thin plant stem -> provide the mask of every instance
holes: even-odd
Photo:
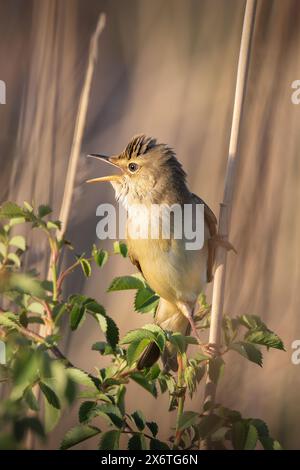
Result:
[[[179,428],[180,424],[181,417],[184,411],[185,393],[182,393],[178,398],[177,416],[176,419],[176,429],[175,434],[174,449],[177,449],[180,443],[182,432]],[[183,359],[181,354],[177,354],[178,370],[178,379],[177,384],[179,389],[183,388],[184,387],[183,366]]]

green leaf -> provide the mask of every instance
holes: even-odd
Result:
[[[61,229],[61,222],[59,221],[48,221],[47,224],[46,223],[48,229],[52,229],[59,230]]]
[[[119,448],[120,432],[119,430],[111,430],[102,434],[99,447],[100,450],[118,450]]]
[[[108,253],[106,250],[102,250],[96,250],[93,252],[93,256],[96,263],[99,267],[103,267],[106,263],[108,259]]]
[[[0,218],[9,218],[24,217],[25,212],[24,211],[21,207],[16,204],[12,202],[5,202],[0,208]]]
[[[109,317],[105,314],[95,313],[93,315],[106,337],[107,342],[114,348],[118,344],[119,338],[119,332],[118,328],[116,324],[113,319]],[[89,305],[86,307],[89,308]]]
[[[221,357],[216,357],[214,358],[209,360],[209,368],[208,373],[209,371],[209,377],[214,384],[217,384],[221,377],[222,377],[224,370],[225,363]]]
[[[33,208],[32,205],[25,201],[23,203],[25,209],[29,212],[33,212]]]
[[[120,411],[117,406],[113,405],[114,404],[104,403],[106,404],[102,404],[98,405],[90,412],[91,416],[97,416],[101,415],[110,420],[112,424],[118,428],[122,428],[124,424],[123,418]]]
[[[157,325],[153,324],[147,324],[143,326],[142,329],[145,330],[152,332],[155,336],[155,342],[158,346],[162,353],[165,347],[166,337],[165,331]]]
[[[129,366],[131,366],[134,362],[138,360],[143,352],[150,342],[149,338],[144,338],[144,339],[132,342],[129,346],[127,352],[127,361]]]
[[[272,438],[268,436],[260,438],[260,440],[262,445],[265,450],[283,450],[283,449],[280,443]]]
[[[77,329],[80,325],[81,326],[85,318],[85,315],[86,309],[84,305],[76,304],[74,304],[71,310],[70,315],[70,326],[73,331]]]
[[[178,430],[181,431],[190,427],[196,424],[199,420],[199,414],[195,412],[191,411],[187,411],[183,412],[179,419],[178,426]]]
[[[159,296],[154,293],[150,288],[146,287],[145,288],[138,290],[135,297],[134,305],[135,311],[137,311],[141,313],[148,313],[154,310],[157,306],[159,302]]]
[[[100,352],[101,355],[110,355],[114,353],[112,346],[105,342],[97,342],[92,345],[92,350],[94,350]]]
[[[199,435],[202,439],[206,438],[218,430],[223,424],[224,420],[220,417],[214,414],[210,414],[202,417],[198,426],[198,429]]]
[[[165,443],[159,440],[155,439],[151,439],[150,442],[150,450],[168,450],[170,449],[168,445]]]
[[[129,439],[128,444],[128,450],[145,450],[147,449],[146,442],[144,435],[140,433],[136,433]]]
[[[229,349],[231,349],[237,352],[241,355],[246,358],[250,361],[262,366],[262,353],[252,344],[244,342],[235,342],[230,345]]]
[[[114,253],[119,254],[121,254],[124,258],[127,257],[128,249],[126,244],[122,242],[117,241],[115,242],[114,243]]]
[[[156,398],[157,396],[157,390],[154,384],[149,382],[142,374],[137,372],[138,373],[135,373],[131,374],[131,379],[133,380],[146,390],[153,396]]]
[[[146,423],[145,418],[143,414],[140,410],[138,410],[131,414],[131,416],[135,424],[140,431],[144,430]]]
[[[9,253],[7,256],[8,259],[13,262],[16,266],[17,267],[19,268],[21,266],[21,262],[19,256],[16,255],[16,253]]]
[[[47,205],[40,205],[38,208],[38,216],[41,218],[45,217],[45,216],[50,214],[52,211],[51,207]]]
[[[87,373],[77,368],[68,368],[66,371],[68,377],[76,383],[85,386],[95,388],[95,385],[93,381],[88,375]]]
[[[140,341],[144,339],[148,339],[154,341],[155,341],[155,337],[154,333],[148,330],[141,328],[140,329],[132,330],[128,332],[120,342],[120,344],[129,344],[133,342]]]
[[[119,277],[115,278],[108,289],[108,292],[124,290],[133,289],[142,289],[144,288],[144,284],[141,280],[134,276],[121,276],[123,277]]]
[[[42,315],[44,313],[44,309],[43,305],[39,302],[32,302],[28,307],[28,311],[31,312],[37,313]]]
[[[6,314],[0,314],[0,325],[2,325],[5,327],[9,328],[18,329],[19,327],[18,323],[17,322],[17,316],[14,320],[9,314],[8,316],[8,312],[4,313]]]
[[[185,338],[182,334],[177,332],[178,333],[172,333],[169,337],[169,341],[175,346],[176,350],[182,354],[186,351],[186,342]]]
[[[23,396],[27,404],[31,410],[35,411],[39,411],[40,407],[39,406],[38,400],[36,398],[31,388],[27,388],[25,391]]]
[[[263,420],[259,419],[251,419],[250,423],[255,427],[258,433],[259,438],[268,437],[269,435],[269,430],[267,425]]]
[[[47,434],[49,433],[55,428],[59,421],[61,417],[61,410],[56,408],[49,404],[49,403],[45,397],[44,395],[44,402],[45,414],[44,416],[45,430]]]
[[[154,438],[157,435],[158,431],[158,427],[157,423],[153,422],[146,422],[146,425],[150,431]]]
[[[235,450],[251,450],[255,449],[257,443],[258,437],[258,433],[254,425],[249,423],[245,421],[238,421],[233,424],[232,429],[232,443]]]
[[[91,266],[90,262],[86,259],[85,258],[81,258],[79,261],[82,268],[83,272],[86,277],[90,277],[91,275]]]
[[[251,331],[245,336],[245,340],[248,342],[262,345],[268,347],[275,348],[280,350],[284,350],[284,346],[282,340],[274,333],[270,331],[254,330],[252,331]]]
[[[42,392],[50,405],[57,409],[60,409],[61,407],[59,399],[53,389],[52,389],[47,385],[41,381],[39,382],[39,386]]]
[[[7,252],[8,250],[6,245],[2,242],[0,242],[0,253],[4,259],[7,256]]]
[[[78,412],[79,420],[80,423],[83,423],[90,420],[91,418],[91,414],[94,409],[97,405],[96,402],[92,401],[86,401],[81,404],[81,405]]]
[[[100,433],[100,429],[94,426],[84,425],[83,424],[75,427],[69,430],[66,434],[61,444],[60,449],[65,450],[78,444]]]
[[[23,251],[25,251],[26,247],[25,237],[24,239],[24,237],[19,235],[20,236],[15,236],[10,239],[9,244],[9,245],[14,246],[22,250]]]

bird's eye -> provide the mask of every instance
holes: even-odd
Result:
[[[128,166],[129,171],[132,173],[136,172],[138,170],[139,166],[138,164],[134,163],[130,163]]]

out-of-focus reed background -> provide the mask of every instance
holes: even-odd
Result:
[[[187,172],[190,188],[206,200],[217,214],[222,193],[231,121],[237,62],[245,1],[238,0],[0,0],[0,77],[7,85],[7,105],[0,105],[0,200],[26,200],[50,204],[58,216],[63,191],[79,99],[87,64],[90,39],[101,11],[107,13],[107,24],[99,43],[99,57],[94,76],[68,235],[80,252],[88,249],[95,240],[96,208],[100,202],[114,202],[111,186],[86,187],[83,183],[86,178],[101,175],[103,167],[95,162],[87,162],[83,155],[89,152],[117,153],[133,135],[142,132],[156,137],[174,147]],[[300,412],[299,405],[300,367],[291,364],[291,341],[300,338],[300,217],[297,212],[300,199],[300,107],[291,103],[291,83],[300,77],[300,0],[259,0],[241,138],[240,157],[230,239],[239,255],[229,255],[225,309],[230,314],[256,313],[284,339],[287,352],[273,351],[266,355],[263,371],[250,363],[246,365],[234,352],[229,358],[230,366],[219,387],[219,397],[227,406],[239,408],[244,415],[261,417],[269,423],[273,434],[288,448],[300,448],[299,433]],[[120,326],[122,333],[151,320],[133,312],[131,293],[106,294],[106,289],[114,276],[135,271],[128,261],[114,258],[101,273],[97,272],[86,286],[80,274],[74,274],[67,287],[85,292],[101,301]],[[77,366],[90,370],[101,364],[98,353],[89,351],[90,344],[100,339],[89,321],[70,338],[66,330],[63,349]],[[165,398],[154,399],[132,384],[128,407],[142,408],[148,417],[159,421],[165,434],[175,416],[167,414]],[[34,256],[26,261],[28,265],[35,264],[43,275],[47,269],[44,244],[32,238]],[[67,414],[48,443],[48,449],[57,447],[63,434],[75,421],[75,408],[73,413]],[[195,406],[202,398],[194,397]]]

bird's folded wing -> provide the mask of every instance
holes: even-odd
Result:
[[[215,243],[211,243],[210,240],[214,239],[217,233],[217,219],[214,213],[209,207],[201,198],[194,194],[192,194],[195,204],[204,204],[204,222],[209,229],[210,237],[208,241],[208,249],[207,272],[207,282],[211,282],[213,278],[213,268],[215,260],[215,254],[216,248]]]

